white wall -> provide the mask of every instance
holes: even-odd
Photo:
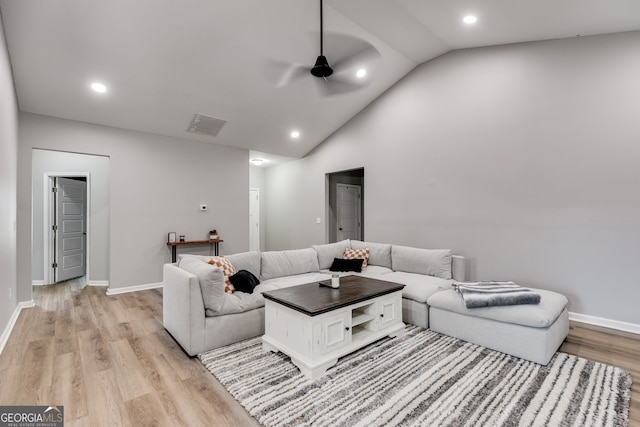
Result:
[[[109,279],[109,158],[105,156],[90,155],[57,151],[34,149],[32,153],[32,218],[33,222],[32,233],[32,278],[34,282],[44,281],[44,249],[48,242],[46,238],[48,232],[44,227],[45,210],[44,195],[44,182],[50,183],[50,178],[44,174],[89,173],[90,199],[88,209],[89,224],[88,235],[89,246],[88,261],[89,283],[106,284]]]
[[[4,332],[17,305],[16,290],[16,234],[14,226],[16,219],[17,160],[18,138],[17,134],[18,124],[18,108],[15,93],[12,74],[2,21],[0,15],[0,273],[0,336]]]
[[[29,300],[31,292],[31,202],[32,152],[33,148],[109,156],[110,220],[110,260],[109,280],[111,289],[162,282],[162,264],[170,261],[170,252],[166,245],[168,231],[186,235],[188,240],[201,240],[207,238],[210,228],[216,228],[225,242],[220,245],[222,254],[248,250],[248,202],[249,172],[248,151],[209,144],[171,138],[25,113],[21,113],[19,122],[18,195],[18,276],[20,300]],[[198,211],[201,203],[208,204],[210,210],[205,213]],[[208,248],[194,248],[186,251],[202,253]]]
[[[325,173],[365,166],[365,233],[367,240],[436,248],[451,248],[469,258],[469,280],[512,279],[524,285],[555,290],[568,295],[572,312],[640,325],[640,199],[640,122],[640,32],[627,33],[454,51],[422,65],[329,138],[324,144],[304,159],[267,169],[268,249],[299,248],[324,241],[324,227],[314,224],[315,217],[325,214]]]

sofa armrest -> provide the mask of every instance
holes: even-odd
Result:
[[[184,270],[173,264],[165,264],[163,268],[163,324],[166,329],[190,356],[197,354],[204,345],[205,313],[204,304],[198,279],[195,275]]]
[[[459,281],[465,281],[466,275],[465,257],[458,255],[452,255],[452,279]]]

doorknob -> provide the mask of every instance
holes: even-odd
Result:
[[[340,226],[339,231],[343,231],[343,227],[342,229]]]

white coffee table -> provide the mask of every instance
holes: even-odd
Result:
[[[264,351],[279,351],[289,356],[304,375],[311,379],[316,379],[322,376],[328,368],[336,364],[339,358],[386,336],[396,337],[404,335],[405,325],[402,321],[402,300],[401,291],[405,285],[358,276],[347,276],[340,279],[340,288],[336,289],[321,287],[315,283],[265,292],[265,334],[262,339]]]

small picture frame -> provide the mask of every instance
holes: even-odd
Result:
[[[168,243],[175,243],[176,241],[176,232],[169,232],[168,235]]]

